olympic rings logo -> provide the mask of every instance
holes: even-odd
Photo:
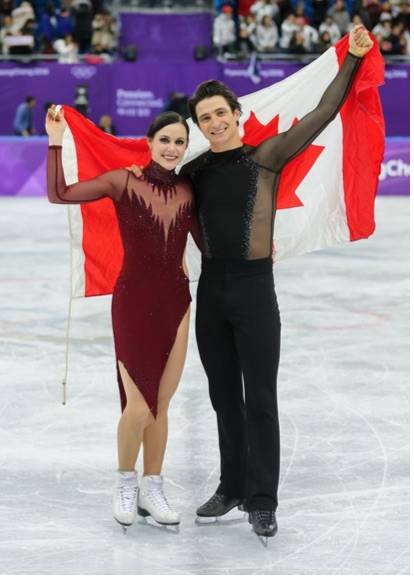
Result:
[[[75,66],[71,68],[71,74],[76,78],[79,80],[88,80],[92,78],[96,73],[97,71],[95,66]]]

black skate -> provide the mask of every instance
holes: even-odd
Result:
[[[264,510],[257,510],[249,512],[249,522],[252,526],[253,530],[262,542],[264,546],[267,546],[267,541],[268,537],[274,536],[277,532],[278,528],[276,519],[274,511]]]
[[[198,518],[214,518],[221,517],[226,514],[231,510],[237,506],[242,511],[243,499],[236,497],[229,497],[217,492],[209,499],[209,500],[198,508],[196,512]]]

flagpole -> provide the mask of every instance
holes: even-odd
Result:
[[[62,404],[65,405],[67,404],[67,381],[69,365],[69,354],[70,334],[70,330],[72,310],[72,303],[73,299],[72,294],[73,260],[71,242],[72,244],[72,230],[71,221],[70,208],[68,205],[67,209],[68,221],[70,237],[70,268],[69,291],[69,301],[67,321],[66,327],[65,348],[65,367],[64,376],[62,382]]]
[[[65,405],[67,404],[67,381],[69,361],[69,353],[70,331],[70,325],[72,309],[72,297],[70,294],[69,302],[67,322],[66,330],[65,349],[66,349],[65,354],[65,369],[64,376],[62,382],[62,404]]]

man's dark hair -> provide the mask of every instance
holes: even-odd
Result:
[[[151,124],[146,134],[147,138],[153,138],[156,133],[160,130],[166,126],[173,124],[180,123],[185,127],[187,134],[187,139],[189,134],[189,128],[187,123],[185,119],[179,114],[171,111],[166,111],[168,112],[163,112],[157,116]]]
[[[25,102],[28,104],[29,104],[34,101],[35,101],[35,97],[31,96],[29,96],[25,98]]]
[[[221,96],[226,100],[232,111],[239,110],[241,113],[241,106],[235,94],[222,82],[215,80],[209,80],[200,84],[191,98],[189,99],[188,104],[190,114],[193,121],[198,125],[198,122],[196,112],[196,105],[201,101],[207,98],[210,98],[214,96]]]

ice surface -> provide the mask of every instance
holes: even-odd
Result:
[[[399,574],[409,573],[409,467],[408,304],[409,198],[379,198],[377,208],[378,231],[371,239],[279,263],[274,273],[284,329],[279,384],[282,449],[279,519],[280,531],[265,550],[238,511],[219,523],[201,527],[194,524],[194,509],[214,492],[218,481],[218,454],[215,421],[192,330],[185,372],[170,411],[170,436],[164,469],[167,495],[183,517],[179,534],[139,522],[125,535],[111,518],[111,495],[116,465],[115,435],[119,409],[109,312],[110,299],[106,297],[74,302],[67,407],[61,404],[69,273],[66,209],[39,199],[0,199],[0,573],[5,574]],[[191,253],[192,275],[196,279],[197,254]]]

